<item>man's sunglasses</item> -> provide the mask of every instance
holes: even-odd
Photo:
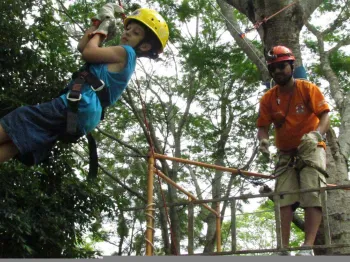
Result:
[[[280,70],[284,70],[287,65],[289,65],[289,63],[284,62],[282,63],[275,63],[268,65],[268,69],[270,72],[274,72],[277,68]]]

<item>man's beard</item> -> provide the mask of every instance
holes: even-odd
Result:
[[[286,76],[283,74],[278,74],[280,75],[275,75],[275,77],[273,78],[276,84],[280,85],[278,86],[283,86],[287,84],[290,80],[292,78],[292,74],[288,75],[290,76]],[[280,76],[284,76],[285,77],[280,77]]]

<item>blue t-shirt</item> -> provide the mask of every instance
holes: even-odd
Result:
[[[120,97],[126,88],[129,81],[135,69],[136,63],[136,54],[133,48],[126,45],[121,46],[126,50],[127,56],[127,62],[123,70],[119,72],[108,72],[108,64],[90,64],[89,68],[90,72],[105,83],[105,88],[108,88],[110,99],[110,105],[114,104]],[[102,111],[102,107],[95,91],[93,91],[89,85],[85,83],[82,90],[82,97],[79,103],[78,116],[78,122],[79,130],[85,134],[93,130],[100,122]],[[66,94],[61,96],[66,106],[68,105]]]

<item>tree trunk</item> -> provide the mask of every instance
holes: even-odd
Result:
[[[333,244],[350,244],[350,208],[348,204],[350,197],[350,192],[346,190],[333,190],[328,192],[327,201],[331,234],[331,239]],[[340,147],[335,134],[333,130],[330,130],[327,134],[328,147],[327,150],[327,171],[330,176],[327,180],[328,183],[340,185],[349,184],[348,177],[347,159],[340,153]],[[328,250],[319,250],[321,254],[333,255],[344,254],[350,254],[350,248],[347,247]],[[323,239],[316,239],[319,241],[323,241]],[[314,253],[318,254],[317,249]]]

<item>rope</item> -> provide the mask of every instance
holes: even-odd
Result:
[[[123,21],[127,18],[126,17],[125,13],[122,13],[121,15],[123,22],[125,22]],[[123,6],[121,0],[118,0],[119,6],[123,8]]]
[[[151,153],[153,158],[155,159],[154,152],[155,154],[154,144],[151,135],[149,123],[147,119],[146,112],[146,104],[142,98],[141,93],[141,88],[135,71],[136,83],[138,90],[138,94],[141,102],[144,121],[146,128],[147,135],[148,141],[150,148]],[[162,190],[162,186],[158,172],[158,170],[154,163],[154,168],[157,170],[156,175],[157,173],[158,181],[160,186],[160,190],[162,195],[162,199],[164,204],[164,207],[167,218],[167,222],[168,222],[172,241],[174,246],[175,255],[179,255],[178,254],[176,246],[176,242],[174,240],[174,236],[175,236],[172,229],[169,216],[167,209],[168,209],[166,203],[164,194]]]
[[[168,208],[167,207],[164,193],[162,189],[162,184],[160,178],[160,176],[158,174],[158,169],[156,169],[156,173],[157,173],[158,180],[160,187],[161,194],[164,205],[164,209],[166,214],[167,221],[170,227],[170,229],[171,239],[173,244],[174,250],[176,255],[178,255],[175,239],[175,236],[171,229],[171,224],[168,212]]]
[[[257,58],[260,63],[261,61],[261,63],[267,70],[267,67],[264,61],[262,61],[258,55],[252,47],[249,42],[246,41],[245,38],[242,38],[243,40],[251,50],[253,53]],[[225,19],[223,20],[226,20],[228,24],[230,24],[235,31],[239,34],[240,34],[240,33],[228,19],[223,15],[221,11],[216,8],[211,2],[209,2],[212,7]]]
[[[263,182],[265,178],[260,178],[248,177],[242,174],[240,169],[236,169],[238,170],[238,175],[245,180],[249,181],[249,182],[255,186],[260,186],[266,184]]]
[[[146,211],[155,211],[155,208],[152,208],[152,206],[155,206],[155,203],[152,203],[148,205],[147,204]],[[145,239],[147,243],[148,242],[151,245],[153,250],[154,250],[154,246],[152,242],[147,238],[147,234]],[[149,217],[154,220],[154,217],[146,212],[146,216]],[[155,229],[152,227],[148,226],[148,222],[147,224],[147,228],[150,228],[154,233]]]
[[[234,26],[222,13],[222,12],[215,7],[213,3],[209,2],[212,7],[227,21],[238,34],[245,42],[252,51],[255,56],[256,56],[263,66],[267,69],[265,62],[263,62],[249,43],[245,39],[245,34],[240,32]],[[253,28],[249,29],[246,30],[246,33],[252,30],[256,29],[261,26],[261,24],[265,23],[266,22],[270,19],[272,18],[286,9],[295,4],[299,1],[297,0],[292,3],[286,6],[280,10],[268,17],[263,19],[263,20],[256,23],[255,23]]]
[[[149,211],[147,210],[151,211],[155,211],[155,208],[151,208],[151,206],[155,206],[155,203],[150,203],[152,204],[147,205],[146,210]],[[154,219],[155,218],[151,215],[147,213],[146,212],[146,216],[150,217],[150,218]],[[154,232],[154,228],[150,227],[148,228],[151,228]]]
[[[265,23],[272,18],[278,14],[282,12],[286,9],[294,5],[299,1],[297,0],[288,5],[283,8],[270,16],[262,20],[255,23],[252,28],[249,28],[245,30],[245,33],[241,33],[239,34],[241,38],[244,38],[246,33],[247,33],[253,30],[257,29],[264,23]]]

